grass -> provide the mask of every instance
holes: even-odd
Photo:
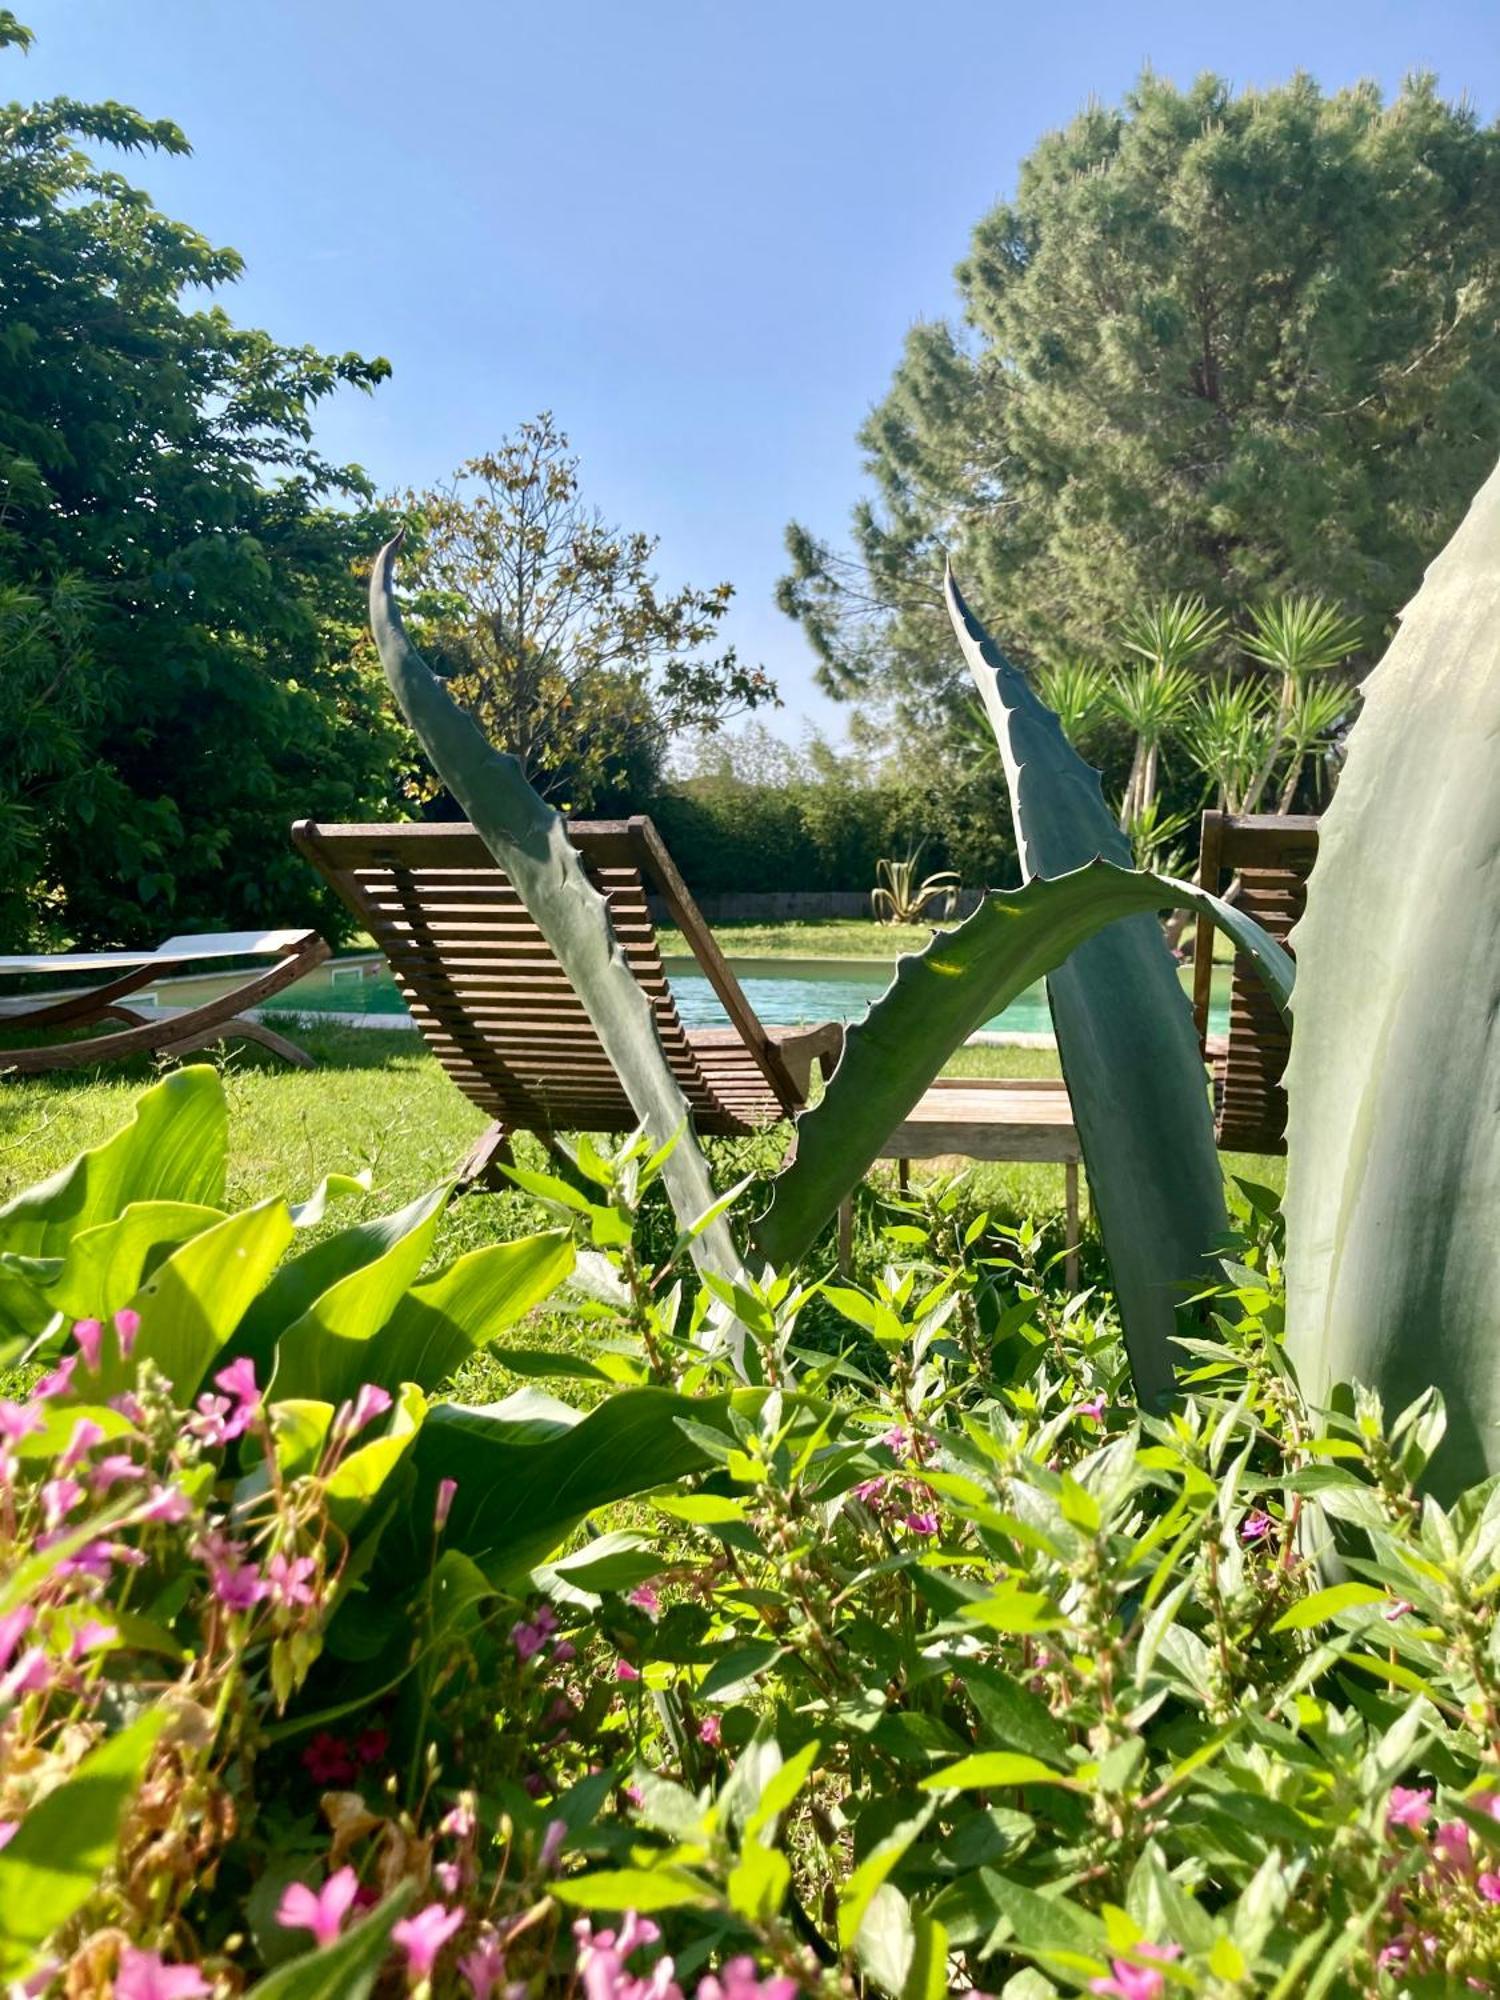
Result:
[[[242,1205],[279,1191],[301,1198],[330,1170],[371,1172],[371,1193],[339,1211],[344,1222],[394,1208],[445,1177],[483,1127],[483,1116],[460,1095],[412,1032],[345,1029],[309,1023],[294,1036],[315,1057],[316,1068],[300,1072],[238,1047],[222,1063],[230,1109],[229,1199]],[[0,1200],[7,1199],[106,1137],[127,1119],[133,1101],[156,1072],[141,1062],[0,1083]],[[1063,1204],[1061,1168],[996,1164],[973,1168],[974,1196],[1001,1214],[1057,1217]],[[477,1194],[453,1206],[445,1225],[446,1254],[537,1224],[536,1207],[518,1193]],[[946,1067],[949,1074],[1040,1077],[1059,1074],[1056,1051],[977,1046],[959,1051]],[[716,1177],[724,1186],[748,1171],[773,1172],[786,1135],[773,1132],[753,1139],[711,1142],[709,1152]],[[1226,1168],[1280,1186],[1281,1161],[1230,1157]],[[527,1160],[543,1165],[542,1149],[524,1142]]]
[[[732,920],[715,922],[711,927],[727,957],[804,958],[827,957],[893,961],[899,956],[922,950],[935,927],[924,924],[887,927],[870,919],[816,918],[775,922]],[[657,929],[664,956],[691,956],[683,934],[667,925]],[[1222,932],[1215,930],[1214,961],[1228,964],[1234,949]],[[1191,931],[1184,942],[1191,947]]]

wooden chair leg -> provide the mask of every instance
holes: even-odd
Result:
[[[846,1278],[851,1274],[852,1264],[854,1211],[852,1194],[845,1198],[839,1207],[837,1221],[837,1263],[840,1274]]]
[[[457,1189],[461,1195],[479,1188],[489,1191],[499,1191],[510,1185],[499,1170],[501,1164],[514,1165],[514,1158],[510,1138],[503,1124],[497,1120],[483,1132],[470,1149],[456,1171]]]
[[[1077,1161],[1070,1161],[1065,1164],[1065,1208],[1067,1253],[1065,1261],[1065,1278],[1070,1293],[1077,1292],[1079,1281],[1079,1242],[1081,1230],[1080,1211],[1079,1167]]]
[[[897,1178],[898,1190],[903,1196],[910,1192],[910,1171],[911,1163],[909,1159],[899,1158],[897,1164]]]
[[[216,1027],[162,1044],[162,1053],[177,1056],[196,1050],[213,1047],[232,1039],[244,1039],[260,1045],[290,1064],[302,1068],[314,1067],[314,1058],[304,1050],[261,1023],[242,1018],[236,1018]]]

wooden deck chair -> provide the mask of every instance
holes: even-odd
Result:
[[[490,1181],[515,1132],[531,1132],[549,1142],[564,1132],[622,1133],[639,1122],[581,1003],[508,878],[468,823],[329,825],[298,821],[292,839],[383,951],[418,1028],[459,1089],[493,1121],[458,1169],[462,1185]],[[770,1028],[759,1022],[648,817],[569,824],[569,834],[609,907],[610,921],[625,958],[654,1006],[661,1044],[702,1135],[749,1134],[792,1114],[806,1102],[814,1060],[829,1068],[842,1043],[842,1027]],[[668,984],[647,902],[648,887],[658,893],[728,1017],[728,1028],[684,1027]]]
[[[1208,1034],[1213,968],[1213,926],[1200,918],[1195,934],[1193,1004],[1200,1040],[1212,1072],[1216,1139],[1221,1149],[1254,1153],[1285,1152],[1286,1098],[1282,1080],[1290,1047],[1289,1030],[1253,969],[1237,955],[1232,968],[1228,1033],[1219,1041]],[[1199,885],[1220,894],[1226,877],[1237,882],[1236,903],[1283,944],[1305,908],[1306,883],[1318,850],[1318,819],[1314,816],[1243,816],[1211,811],[1203,813]]]
[[[102,973],[100,983],[74,991],[0,999],[0,1029],[25,1032],[88,1028],[109,1021],[123,1024],[121,1031],[20,1048],[0,1048],[0,1070],[22,1075],[88,1066],[145,1053],[180,1055],[233,1037],[250,1039],[297,1066],[312,1066],[307,1053],[243,1012],[295,983],[330,955],[328,945],[312,930],[192,934],[171,938],[151,953],[109,951],[0,957],[0,976],[72,979]],[[200,962],[269,957],[274,962],[215,998],[183,1009],[161,1009],[148,1015],[122,1004],[126,997]]]

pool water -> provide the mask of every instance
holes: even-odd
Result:
[[[730,961],[752,1007],[763,1022],[776,1026],[794,1026],[832,1019],[854,1021],[888,986],[892,967],[883,961],[743,958]],[[333,960],[275,998],[266,1011],[299,1014],[333,1013],[391,1017],[392,1026],[409,1018],[394,981],[382,959],[367,957]],[[682,1020],[689,1027],[723,1026],[728,1019],[704,976],[691,959],[667,959],[664,963]],[[1050,1035],[1052,1028],[1043,982],[1036,983],[985,1024],[985,1031]],[[224,980],[177,980],[163,985],[154,995],[162,1004],[180,1006],[194,1003],[224,988]],[[1219,1034],[1227,1030],[1228,967],[1215,967],[1210,1030]]]

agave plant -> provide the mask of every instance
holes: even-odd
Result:
[[[939,905],[939,916],[951,914],[959,885],[958,873],[950,869],[935,872],[918,882],[916,873],[925,842],[921,842],[904,860],[880,859],[877,863],[877,885],[871,892],[872,911],[880,922],[890,925],[913,925],[920,922],[931,905]]]
[[[521,896],[573,984],[653,1145],[670,1147],[662,1181],[709,1288],[717,1299],[740,1298],[751,1279],[793,1270],[958,1046],[1029,984],[1054,971],[1053,1012],[1078,1074],[1098,1077],[1099,1094],[1080,1084],[1082,1140],[1101,1224],[1114,1250],[1126,1340],[1141,1395],[1156,1402],[1171,1394],[1176,1311],[1184,1280],[1206,1270],[1205,1250],[1225,1224],[1221,1186],[1201,1169],[1216,1164],[1205,1091],[1187,1004],[1154,913],[1178,905],[1209,912],[1226,933],[1258,959],[1283,1002],[1291,993],[1291,961],[1252,921],[1189,883],[1132,869],[1130,849],[1104,806],[1097,779],[1068,747],[1055,719],[1002,657],[975,677],[992,719],[1009,704],[1019,720],[999,744],[1008,772],[1018,765],[1031,805],[1019,821],[1022,867],[1030,879],[1021,891],[991,892],[968,919],[898,965],[890,988],[847,1033],[843,1057],[818,1106],[800,1115],[797,1147],[743,1253],[712,1185],[648,1008],[612,937],[607,910],[588,882],[561,820],[535,796],[513,760],[490,749],[408,643],[393,598],[394,541],[378,557],[371,578],[371,619],[386,675],[423,747]],[[1076,826],[1047,799],[1048,773],[1059,777],[1064,801],[1081,795],[1087,811]],[[726,1337],[744,1367],[754,1359],[730,1325]]]

